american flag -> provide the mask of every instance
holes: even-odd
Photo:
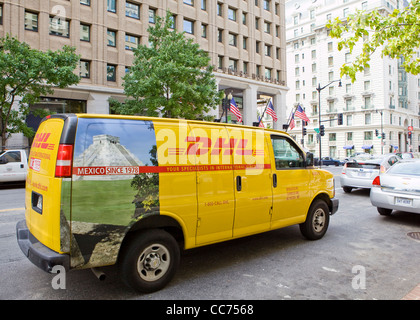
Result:
[[[310,122],[310,119],[309,119],[300,105],[298,105],[296,112],[295,110],[295,115],[299,118],[307,122]]]
[[[292,130],[295,126],[294,113],[293,113],[289,123],[289,125],[288,129]]]
[[[236,115],[237,119],[238,122],[242,122],[242,117],[240,112],[235,102],[234,98],[232,98],[230,104],[230,111]]]
[[[259,118],[259,127],[265,128],[264,124],[263,123],[261,118]]]
[[[273,119],[274,122],[277,122],[278,119],[274,109],[273,105],[271,101],[271,98],[268,103],[268,105],[266,109],[266,113],[270,115]]]

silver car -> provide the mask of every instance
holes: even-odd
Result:
[[[381,173],[386,171],[390,167],[401,159],[394,154],[387,154],[389,155],[366,156],[359,158],[353,158],[344,164],[340,178],[340,182],[344,192],[349,193],[351,192],[353,188],[362,188],[371,189],[373,179]]]
[[[386,173],[382,174],[374,179],[372,188],[370,194],[370,198],[372,205],[377,207],[378,212],[382,215],[390,215],[393,210],[397,210],[415,213],[420,213],[420,160],[414,160],[412,161],[402,161],[389,169]]]

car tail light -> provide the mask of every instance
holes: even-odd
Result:
[[[62,178],[67,177],[71,177],[72,173],[72,165],[73,149],[73,145],[61,144],[60,143],[58,150],[57,160],[56,167],[55,176],[58,177]]]
[[[372,183],[373,186],[380,186],[380,176],[376,176]]]
[[[346,163],[343,165],[342,174],[346,174],[346,172],[345,172],[347,167],[347,163]]]

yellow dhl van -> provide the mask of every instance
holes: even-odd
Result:
[[[334,181],[331,173],[313,167],[313,155],[304,153],[288,134],[279,131],[219,123],[141,117],[79,114],[50,115],[42,121],[33,142],[29,158],[29,169],[26,184],[26,219],[17,223],[17,237],[21,250],[35,265],[50,273],[55,265],[61,265],[68,269],[96,268],[118,263],[123,281],[140,292],[150,292],[163,288],[174,275],[180,258],[180,249],[188,249],[297,224],[305,237],[314,240],[323,237],[328,228],[329,216],[338,210],[338,201],[334,196]]]

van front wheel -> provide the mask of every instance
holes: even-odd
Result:
[[[323,237],[328,229],[329,221],[329,209],[325,201],[320,200],[316,200],[311,206],[308,213],[305,223],[300,224],[300,230],[303,236],[310,240],[317,240]]]
[[[180,256],[180,252],[178,244],[170,234],[163,230],[157,229],[153,229],[141,233],[135,237],[124,251],[119,262],[119,268],[122,280],[125,284],[142,293],[150,293],[162,289],[173,278],[179,264]]]

